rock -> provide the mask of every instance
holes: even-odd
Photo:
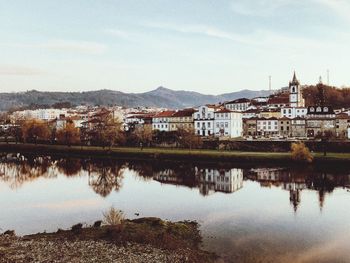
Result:
[[[102,221],[101,220],[97,220],[99,221],[94,222],[93,227],[98,228],[102,225]]]
[[[82,230],[83,225],[80,223],[77,224],[72,226],[71,230],[75,233],[80,233]]]
[[[3,235],[14,236],[15,236],[15,231],[13,230],[8,230],[4,232]]]

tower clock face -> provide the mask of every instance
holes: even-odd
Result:
[[[294,94],[293,93],[290,97],[290,100],[293,102],[297,101],[297,96]]]

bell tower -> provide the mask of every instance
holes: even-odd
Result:
[[[289,101],[290,107],[304,107],[305,105],[304,100],[302,94],[301,87],[299,81],[297,80],[295,72],[294,73],[292,81],[289,82]]]

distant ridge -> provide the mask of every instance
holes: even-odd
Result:
[[[270,91],[264,90],[259,91],[247,90],[243,90],[235,92],[218,95],[207,95],[191,91],[176,91],[162,87],[158,87],[157,89],[148,92],[140,93],[126,93],[118,91],[108,90],[103,90],[80,92],[44,92],[33,90],[25,92],[9,93],[0,93],[0,111],[5,111],[13,108],[24,107],[33,104],[46,105],[50,105],[61,102],[69,102],[74,105],[79,105],[83,104],[90,105],[99,105],[104,106],[113,105],[117,105],[129,107],[142,106],[150,106],[172,108],[172,109],[198,106],[203,104],[223,102],[229,100],[237,99],[242,97],[251,98],[259,96],[268,96]]]

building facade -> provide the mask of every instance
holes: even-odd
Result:
[[[194,109],[183,109],[185,110],[180,110],[175,112],[170,118],[169,121],[170,127],[170,131],[177,131],[178,129],[193,130],[194,128],[194,124],[193,115],[195,111]]]
[[[202,136],[213,136],[214,134],[214,114],[218,107],[210,105],[204,105],[206,106],[201,106],[199,107],[197,112],[193,113],[193,117],[194,123],[195,134]]]
[[[226,109],[234,111],[246,111],[250,105],[251,104],[249,99],[245,98],[239,98],[241,99],[232,100],[234,101],[225,102],[224,105]]]
[[[235,138],[243,136],[243,132],[242,113],[237,111],[232,111],[225,108],[214,112],[214,135],[217,137],[222,137]]]
[[[164,131],[167,132],[171,130],[170,125],[170,120],[173,115],[174,113],[175,115],[175,111],[163,111],[157,114],[152,117],[152,130]]]

